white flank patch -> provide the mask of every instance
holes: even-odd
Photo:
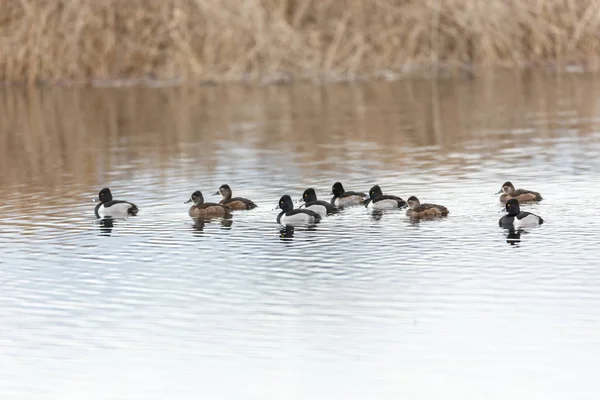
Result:
[[[303,224],[315,223],[314,222],[314,217],[305,213],[298,213],[291,216],[289,216],[283,215],[280,220],[280,223],[284,225]]]
[[[315,212],[321,215],[322,216],[326,216],[327,214],[327,209],[325,206],[317,204],[306,207],[305,208],[307,209]]]
[[[106,208],[102,204],[98,210],[98,214],[102,217],[126,217],[129,215],[128,211],[131,207],[131,203],[118,203]]]
[[[529,227],[538,226],[539,224],[539,219],[536,215],[531,214],[527,216],[526,217],[519,220],[519,219],[515,217],[513,223],[514,227]]]
[[[386,200],[381,200],[375,203],[371,201],[370,203],[369,201],[368,208],[370,208],[376,210],[389,210],[398,209],[398,202],[394,200],[390,199],[384,199]]]

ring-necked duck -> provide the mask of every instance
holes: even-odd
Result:
[[[338,207],[342,207],[359,205],[364,203],[367,197],[366,194],[361,192],[345,191],[343,186],[340,182],[336,182],[332,187],[332,193],[333,197],[331,201],[332,204]]]
[[[303,224],[311,224],[319,222],[322,218],[321,215],[313,211],[305,209],[294,209],[293,203],[289,195],[285,195],[280,198],[278,206],[276,207],[282,210],[277,217],[277,222],[284,225]]]
[[[542,197],[540,193],[524,189],[515,189],[514,185],[511,182],[507,181],[502,186],[500,190],[496,194],[504,193],[500,197],[500,202],[505,203],[509,200],[515,198],[521,203],[542,201]]]
[[[500,218],[498,226],[510,228],[531,227],[540,225],[544,222],[542,218],[532,213],[523,211],[520,210],[519,201],[513,198],[507,201],[505,208],[508,214]]]
[[[429,218],[442,217],[447,216],[449,212],[447,208],[443,206],[435,204],[429,204],[427,203],[421,204],[417,197],[411,195],[407,201],[409,208],[406,213],[406,215],[412,218]]]
[[[328,214],[334,213],[340,211],[336,207],[326,201],[318,200],[315,190],[313,188],[309,188],[304,191],[301,201],[305,202],[299,207],[306,209],[316,212],[322,216],[326,216]]]
[[[94,211],[97,218],[106,217],[126,217],[130,215],[136,215],[139,210],[135,204],[126,201],[116,200],[112,200],[112,194],[109,188],[103,188],[99,193],[99,195],[94,200],[100,202],[96,206]]]
[[[370,197],[367,201],[365,205],[366,207],[377,210],[388,210],[397,209],[402,207],[406,205],[405,201],[399,197],[391,195],[383,195],[382,191],[379,185],[375,185],[370,189],[369,194]]]
[[[232,190],[228,184],[223,184],[214,195],[221,195],[222,199],[218,204],[225,205],[232,210],[250,210],[256,208],[257,206],[255,203],[248,199],[238,197],[232,198]]]
[[[191,202],[195,203],[190,207],[188,214],[192,217],[197,218],[224,217],[230,217],[230,211],[228,207],[220,204],[212,203],[205,203],[201,191],[197,190],[191,196],[189,200],[185,202],[186,204]]]

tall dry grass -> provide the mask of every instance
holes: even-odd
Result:
[[[595,70],[599,64],[600,1],[595,0],[3,0],[0,9],[0,81],[40,81],[143,78],[158,79],[206,80],[275,79],[317,77],[333,78],[401,73],[423,65],[468,68],[475,66],[522,66],[540,62],[583,62]]]

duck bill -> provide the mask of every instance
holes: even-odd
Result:
[[[99,202],[100,200],[98,196],[94,197],[93,197],[91,201],[94,202]]]
[[[499,191],[495,193],[497,195],[503,193],[503,190],[499,190]]]
[[[220,192],[218,191],[213,194],[214,195],[217,196],[215,195],[220,195]]]
[[[281,209],[279,205],[278,205],[276,206],[275,206],[274,210]]]
[[[189,199],[188,200],[183,203],[186,204],[193,202],[192,201],[192,199],[191,198]]]

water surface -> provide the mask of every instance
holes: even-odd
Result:
[[[596,75],[552,76],[530,73],[465,79],[319,86],[302,85],[256,88],[241,86],[150,89],[46,88],[37,90],[3,89],[0,93],[0,256],[0,399],[176,399],[219,398],[235,399],[378,398],[593,399],[600,391],[594,368],[600,355],[599,209],[600,135]],[[277,224],[275,206],[283,193],[299,199],[304,189],[312,186],[324,200],[338,179],[350,190],[366,191],[377,183],[385,192],[448,206],[449,218],[412,224],[401,211],[372,216],[364,207],[350,208],[310,229],[285,229]],[[500,204],[494,194],[505,180],[541,192],[545,201],[523,208],[543,216],[545,225],[514,235],[498,227]],[[194,223],[183,204],[194,190],[201,189],[208,201],[223,182],[259,205],[256,211],[236,212],[230,222]],[[139,216],[107,226],[95,220],[91,198],[108,185],[116,198],[134,201],[140,208]]]

